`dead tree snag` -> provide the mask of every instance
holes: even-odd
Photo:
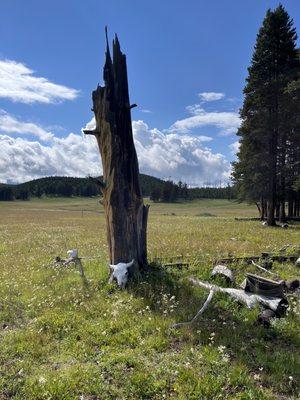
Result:
[[[138,161],[133,139],[131,117],[131,110],[136,104],[130,105],[127,76],[126,57],[121,51],[117,35],[113,41],[113,55],[111,59],[106,30],[106,39],[107,43],[105,63],[103,73],[104,87],[98,86],[92,94],[93,108],[96,124],[95,130],[85,130],[84,134],[94,135],[97,141],[101,156],[103,168],[103,182],[98,183],[103,193],[103,204],[105,212],[110,264],[127,263],[134,259],[134,270],[138,270],[147,264],[146,232],[147,228],[148,208],[144,204],[139,182],[139,172]]]

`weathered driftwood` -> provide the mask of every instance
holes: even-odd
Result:
[[[158,264],[163,265],[177,263],[185,263],[189,264],[190,257],[184,256],[181,253],[180,255],[176,255],[164,257],[159,257],[157,256],[152,259],[153,262]]]
[[[189,280],[193,285],[199,286],[209,291],[209,295],[207,299],[202,307],[193,318],[192,320],[185,322],[172,325],[172,327],[177,328],[182,326],[191,324],[196,321],[196,320],[207,308],[212,299],[215,292],[221,292],[227,294],[235,300],[244,304],[250,309],[254,308],[255,306],[260,305],[267,309],[271,310],[278,316],[283,316],[286,310],[287,302],[285,298],[274,297],[270,297],[253,293],[247,292],[241,289],[227,288],[223,288],[219,286],[204,282],[190,276]]]
[[[210,290],[209,294],[204,304],[194,317],[193,316],[192,320],[185,322],[173,324],[171,327],[174,328],[178,328],[187,325],[191,324],[196,321],[199,316],[204,313],[205,309],[206,310],[212,299],[213,298],[214,290]]]
[[[234,220],[239,221],[261,221],[261,218],[259,217],[235,217]]]
[[[205,282],[199,280],[191,277],[189,281],[194,284],[208,290],[212,290],[215,292],[219,292],[226,293],[232,297],[236,300],[245,304],[248,308],[253,309],[256,305],[260,304],[265,307],[271,309],[276,312],[281,307],[283,299],[278,297],[270,297],[247,292],[241,289],[229,288],[224,288]]]
[[[288,248],[289,249],[293,249],[293,250],[296,254],[300,254],[300,245],[288,244],[285,245],[279,249],[279,251],[281,254],[286,252]]]
[[[224,265],[216,265],[213,269],[211,275],[213,277],[217,276],[221,276],[225,278],[228,282],[233,283],[234,281],[234,276],[232,270],[231,270],[227,267]]]
[[[261,221],[261,217],[235,217],[234,219],[237,221]],[[288,215],[286,219],[289,221],[300,221],[300,217],[295,216],[293,217]],[[277,217],[275,217],[275,220],[277,221],[280,219]]]
[[[263,271],[266,273],[270,274],[271,275],[275,275],[274,273],[265,268],[254,262],[254,260],[251,260],[251,262],[254,266]]]
[[[245,281],[241,284],[242,289],[246,292],[262,295],[269,297],[278,297],[282,298],[284,295],[284,288],[285,284],[283,280],[279,281],[276,281],[269,279],[253,274],[247,273]]]
[[[253,260],[259,261],[258,260],[262,257],[260,256],[229,256],[231,257],[226,257],[213,260],[215,265],[220,264],[229,264],[239,262],[244,262],[249,263]]]
[[[299,256],[297,255],[287,255],[267,253],[262,253],[262,255],[258,256],[259,255],[253,256],[238,256],[234,257],[234,256],[214,260],[214,264],[227,264],[239,262],[245,262],[250,263],[253,261],[258,261],[261,259],[267,259],[271,261],[286,262],[296,262],[296,261]]]
[[[98,86],[92,94],[93,104],[93,111],[95,115],[96,126],[94,130],[83,130],[85,134],[95,136],[101,156],[103,168],[103,181],[98,182],[103,194],[103,204],[105,212],[110,264],[127,263],[134,259],[134,267],[136,271],[147,264],[146,233],[147,229],[148,207],[144,205],[139,182],[139,170],[137,156],[133,139],[131,119],[131,109],[134,105],[130,105],[127,76],[126,57],[121,51],[119,41],[116,35],[113,44],[113,57],[111,58],[106,32],[107,47],[106,52],[106,59],[103,73],[104,87]]]

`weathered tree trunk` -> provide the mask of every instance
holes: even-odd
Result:
[[[273,196],[267,203],[267,223],[269,226],[273,226],[276,225],[275,220],[275,204]]]
[[[280,213],[280,204],[277,200],[275,207],[275,218],[278,219],[279,219]]]
[[[282,222],[282,223],[287,221],[285,209],[285,201],[281,201],[280,204],[279,221]]]
[[[289,192],[288,207],[288,218],[292,218],[293,216],[293,201],[291,191]]]
[[[278,146],[278,93],[276,92],[274,96],[274,102],[273,106],[269,110],[269,123],[272,128],[272,132],[269,139],[269,147],[268,145],[269,155],[268,165],[269,171],[269,181],[267,197],[267,226],[276,226],[275,217],[277,198],[277,168]]]
[[[111,59],[108,41],[106,32],[107,47],[106,52],[106,59],[103,73],[104,87],[98,86],[96,90],[92,92],[93,108],[97,127],[93,131],[85,130],[84,134],[93,134],[96,138],[102,159],[103,171],[103,182],[99,182],[103,195],[103,204],[105,213],[110,262],[111,264],[126,263],[134,259],[136,271],[147,264],[146,232],[147,228],[148,206],[144,206],[139,181],[139,170],[137,156],[133,139],[131,117],[131,106],[129,100],[126,60],[126,56],[121,52],[117,35],[113,42],[113,59]]]
[[[262,201],[260,204],[257,202],[255,202],[257,208],[259,213],[260,219],[263,220],[263,216],[262,209],[261,204],[262,206]]]
[[[266,208],[267,208],[266,204],[266,200],[263,198],[262,197],[261,204],[262,214],[262,218],[260,219],[264,220],[266,217]]]
[[[294,206],[294,216],[298,216],[299,212],[298,214],[299,208],[299,202],[297,198],[297,195],[295,195]]]

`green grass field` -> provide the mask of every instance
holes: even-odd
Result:
[[[216,294],[210,306],[195,325],[177,330],[170,328],[171,323],[189,320],[202,305],[208,293],[189,285],[186,279],[190,274],[209,281],[213,260],[221,256],[258,254],[263,251],[276,251],[286,244],[300,245],[300,225],[295,223],[288,229],[262,227],[259,221],[235,221],[234,217],[257,217],[256,207],[222,200],[200,200],[187,203],[169,204],[151,204],[149,217],[148,238],[149,261],[158,258],[165,260],[178,256],[190,263],[189,271],[167,270],[153,266],[142,282],[123,291],[108,283],[107,250],[103,210],[97,199],[72,198],[34,200],[27,202],[0,203],[0,321],[0,399],[54,399],[58,400],[135,399],[241,399],[246,400],[297,399],[299,391],[299,298],[289,297],[290,305],[286,318],[276,320],[268,330],[256,324],[258,309],[251,310],[241,307],[223,294]],[[84,282],[74,267],[58,268],[49,267],[56,255],[66,257],[66,250],[78,247],[80,256],[89,258],[83,260],[88,283]],[[299,277],[299,271],[294,265],[276,263],[273,269],[282,279]],[[246,271],[258,273],[254,266],[235,265],[236,280],[240,284]]]

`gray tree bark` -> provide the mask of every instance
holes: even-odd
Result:
[[[137,271],[147,264],[147,244],[146,240],[148,209],[144,204],[139,182],[139,172],[138,161],[133,139],[131,117],[131,106],[129,100],[129,96],[127,74],[126,57],[121,51],[117,35],[113,41],[113,59],[111,56],[106,32],[107,47],[106,52],[106,58],[103,73],[104,87],[98,86],[92,94],[93,106],[93,111],[95,115],[96,127],[94,131],[84,130],[85,134],[95,135],[101,156],[103,168],[103,182],[99,181],[103,196],[103,204],[105,213],[110,263],[115,264],[122,262],[126,263],[134,259],[135,270]]]

